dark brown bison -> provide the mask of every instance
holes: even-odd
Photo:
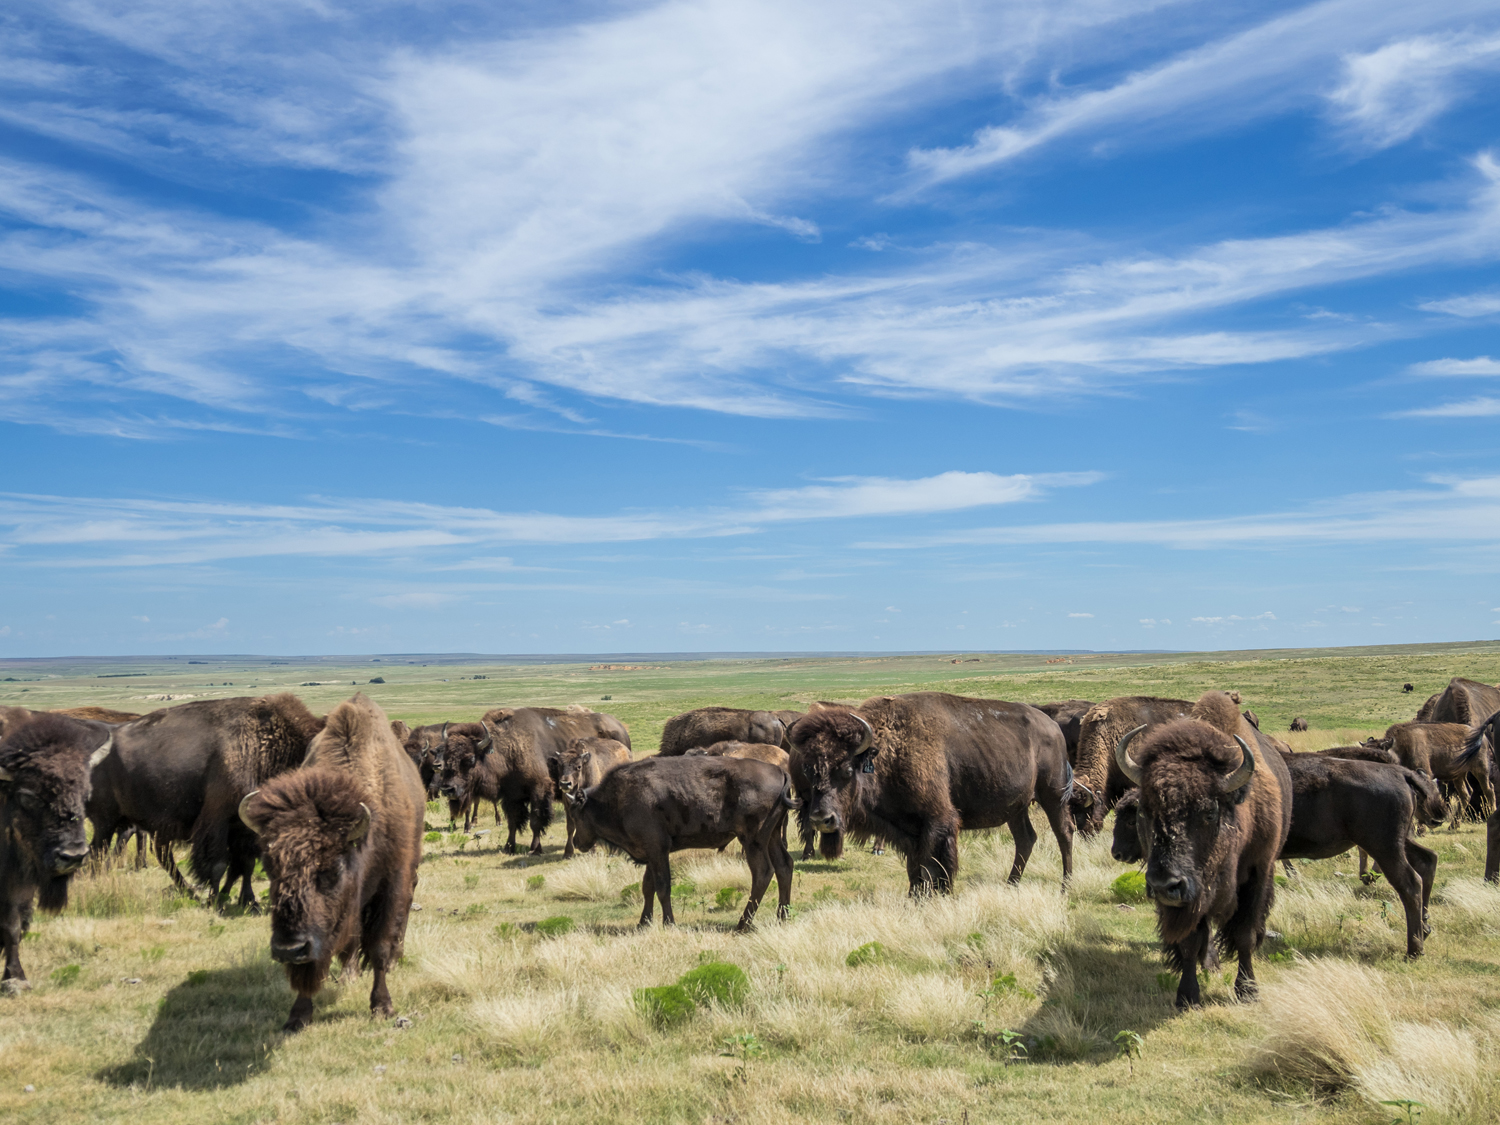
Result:
[[[588,852],[599,839],[621,850],[646,867],[642,883],[644,906],[639,925],[650,924],[656,899],[660,900],[664,924],[672,924],[670,852],[689,848],[720,848],[738,838],[752,874],[751,892],[736,930],[748,930],[774,872],[779,888],[778,919],[787,917],[792,881],[792,860],[783,840],[787,812],[797,807],[787,774],[764,762],[719,756],[657,757],[621,765],[608,773],[597,786],[564,796],[575,822],[577,847]]]
[[[461,818],[464,832],[471,831],[477,822],[481,802],[488,800],[495,809],[497,827],[501,822],[499,807],[500,793],[494,777],[487,771],[476,772],[477,763],[489,752],[490,736],[481,723],[448,723],[443,725],[443,738],[433,759],[438,769],[429,792],[447,800],[451,823]]]
[[[1300,716],[1292,718],[1289,728],[1291,732],[1305,732],[1309,730],[1309,725],[1306,719]]]
[[[1197,969],[1207,956],[1210,926],[1216,928],[1220,951],[1238,955],[1235,995],[1248,1000],[1257,993],[1251,957],[1263,939],[1274,894],[1275,863],[1291,828],[1292,785],[1285,761],[1277,748],[1242,720],[1224,693],[1207,693],[1192,710],[1205,718],[1177,719],[1148,732],[1143,724],[1125,734],[1115,748],[1120,771],[1140,789],[1138,820],[1148,893],[1156,902],[1158,927],[1170,962],[1182,973],[1176,997],[1178,1008],[1201,1003]],[[1138,759],[1131,756],[1131,745],[1141,734]],[[1230,736],[1221,728],[1239,725],[1240,731]]]
[[[1073,790],[1068,804],[1075,827],[1090,837],[1100,831],[1106,813],[1131,785],[1115,761],[1114,748],[1127,731],[1143,725],[1147,729],[1188,715],[1193,705],[1189,701],[1145,696],[1128,696],[1111,699],[1095,705],[1087,711],[1081,721]]]
[[[239,808],[240,819],[259,839],[271,885],[271,954],[282,964],[297,995],[284,1029],[298,1031],[312,1020],[312,998],[327,977],[332,958],[338,955],[347,972],[356,957],[375,974],[369,1004],[374,1015],[394,1015],[386,978],[389,967],[400,959],[420,857],[425,797],[417,771],[391,731],[385,715],[373,701],[361,694],[333,709],[299,769],[279,775],[245,797]]]
[[[1430,713],[1424,721],[1435,723],[1456,723],[1473,728],[1500,710],[1500,688],[1461,677],[1453,677],[1443,692],[1437,696]]]
[[[822,832],[845,831],[862,840],[876,835],[906,856],[910,893],[950,892],[957,871],[959,830],[1009,826],[1016,844],[1010,882],[1019,882],[1037,837],[1027,811],[1034,800],[1043,807],[1061,851],[1065,885],[1072,872],[1072,826],[1064,812],[1072,777],[1061,732],[1056,723],[1029,705],[927,692],[867,699],[857,711],[828,710],[807,714],[792,730],[791,772],[809,828]]]
[[[405,737],[401,739],[404,750],[417,768],[429,800],[438,797],[439,776],[441,765],[443,733],[450,724],[446,723],[420,725],[415,728],[409,728]]]
[[[169,846],[174,841],[191,840],[191,869],[195,879],[208,887],[210,903],[216,900],[221,884],[227,889],[241,879],[240,906],[258,909],[251,883],[257,853],[256,842],[235,813],[244,795],[273,777],[301,764],[311,740],[324,723],[290,693],[260,697],[194,701],[154,712],[117,727],[113,750],[94,772],[90,816],[96,840],[108,840],[127,824],[147,831],[157,843],[159,857],[178,881]]]
[[[1463,723],[1440,722],[1424,723],[1409,722],[1391,725],[1382,741],[1389,744],[1403,766],[1429,775],[1451,786],[1456,796],[1453,806],[1453,823],[1456,827],[1469,803],[1471,785],[1479,796],[1479,804],[1486,814],[1495,808],[1495,792],[1490,780],[1491,755],[1484,744],[1472,755],[1463,754],[1471,737],[1471,728]]]
[[[101,741],[97,727],[67,717],[43,715],[22,724],[0,743],[0,934],[4,947],[3,987],[9,990],[29,988],[19,957],[20,944],[31,923],[34,899],[44,911],[54,913],[66,907],[70,878],[89,854],[85,830],[85,806],[90,793],[90,773],[112,748],[109,734]]]
[[[632,760],[631,750],[615,739],[589,738],[571,739],[564,748],[548,755],[547,764],[557,791],[563,798],[566,826],[565,858],[571,858],[575,853],[576,826],[568,796],[597,785],[610,770]]]
[[[663,728],[659,751],[660,756],[680,756],[688,750],[730,740],[781,745],[785,733],[784,726],[774,712],[723,707],[705,707],[684,713],[667,720]]]
[[[1279,859],[1326,859],[1358,847],[1363,868],[1366,854],[1373,855],[1402,900],[1407,922],[1408,956],[1419,956],[1427,932],[1427,907],[1436,870],[1436,855],[1409,837],[1412,819],[1429,825],[1441,823],[1447,811],[1434,783],[1424,775],[1397,765],[1331,757],[1321,754],[1294,754],[1286,757],[1293,793],[1292,825]],[[1119,862],[1138,863],[1143,855],[1138,822],[1139,791],[1127,792],[1116,805],[1111,854]]]
[[[736,741],[723,741],[710,746],[687,751],[688,755],[697,756],[722,756],[760,760],[776,766],[785,771],[789,770],[790,755],[779,746],[760,743],[751,743]]]
[[[1500,788],[1500,761],[1497,761],[1496,747],[1500,737],[1500,711],[1482,720],[1471,729],[1464,748],[1456,762],[1457,767],[1467,769],[1474,760],[1488,756],[1491,788]],[[1488,815],[1486,823],[1486,857],[1484,878],[1490,882],[1500,881],[1500,805]]]
[[[1402,690],[1403,693],[1412,693],[1414,690],[1414,684],[1410,682],[1403,683]]]
[[[1034,705],[1058,724],[1064,735],[1070,764],[1076,765],[1079,739],[1084,715],[1095,705],[1092,701],[1071,699],[1062,701],[1038,704]]]

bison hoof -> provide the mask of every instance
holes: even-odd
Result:
[[[533,845],[528,851],[528,855],[539,855],[543,854],[543,848],[539,845]]]
[[[517,853],[517,846],[513,843],[508,843],[501,849],[504,854],[513,855]]]

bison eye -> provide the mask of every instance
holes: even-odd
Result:
[[[852,766],[846,763],[837,770],[836,776],[841,780],[847,780],[853,777],[853,770]]]
[[[21,808],[30,813],[36,813],[42,810],[43,804],[37,795],[27,790],[19,790],[16,794],[16,799]]]

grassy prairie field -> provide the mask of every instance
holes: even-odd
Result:
[[[1482,884],[1483,826],[1427,836],[1440,861],[1426,956],[1406,963],[1400,905],[1383,881],[1367,888],[1352,877],[1354,857],[1306,863],[1280,889],[1270,925],[1282,935],[1261,952],[1262,1002],[1235,1004],[1225,970],[1210,975],[1203,1010],[1174,1015],[1147,902],[1120,900],[1106,840],[1079,843],[1076,877],[1064,896],[1056,846],[1044,828],[1022,884],[1006,886],[1011,842],[1003,831],[964,836],[958,894],[940,901],[907,901],[902,860],[853,850],[843,861],[797,863],[791,922],[763,910],[757,933],[731,934],[749,873],[734,853],[681,853],[673,864],[678,927],[637,931],[639,868],[600,853],[563,862],[560,812],[542,857],[503,856],[487,812],[478,838],[449,831],[446,812],[434,804],[405,961],[390,980],[405,1026],[367,1016],[368,977],[324,989],[313,1026],[292,1038],[278,1031],[293,997],[269,955],[265,918],[216,914],[173,895],[165,873],[120,862],[79,877],[65,913],[38,919],[22,950],[34,991],[0,998],[0,1117],[6,1121],[253,1122],[838,1122],[1183,1121],[1388,1122],[1404,1112],[1381,1101],[1415,1100],[1422,1122],[1495,1119],[1500,1101],[1500,891]],[[1192,698],[1207,688],[1236,688],[1270,732],[1304,715],[1313,729],[1287,738],[1300,750],[1337,744],[1406,718],[1453,674],[1500,682],[1500,643],[1376,649],[1046,658],[984,655],[694,662],[595,672],[586,665],[504,666],[481,662],[234,659],[0,662],[0,703],[48,709],[90,703],[140,712],[186,699],[294,690],[319,712],[360,689],[408,723],[475,717],[489,706],[581,703],[618,714],[649,753],[667,716],[704,703],[773,707],[925,689],[1029,701],[1138,692]],[[748,987],[725,1003],[708,998],[678,1023],[660,1027],[634,1002],[633,990],[667,984],[712,959],[739,965]],[[1138,1057],[1126,1060],[1115,1043],[1122,1031],[1139,1037]]]

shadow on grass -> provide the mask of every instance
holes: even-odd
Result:
[[[144,1039],[135,1047],[130,1060],[97,1073],[98,1079],[113,1086],[174,1087],[191,1090],[211,1090],[237,1085],[268,1068],[272,1051],[281,1041],[280,1029],[292,1001],[283,970],[265,958],[227,969],[197,971],[167,992]]]
[[[1175,974],[1171,974],[1173,991],[1164,992],[1159,979],[1164,967],[1155,944],[1133,943],[1123,948],[1097,944],[1068,943],[1051,955],[1052,969],[1044,1003],[1020,1029],[1034,1062],[1110,1061],[1117,1056],[1113,1038],[1122,1029],[1144,1036],[1174,1017]]]

